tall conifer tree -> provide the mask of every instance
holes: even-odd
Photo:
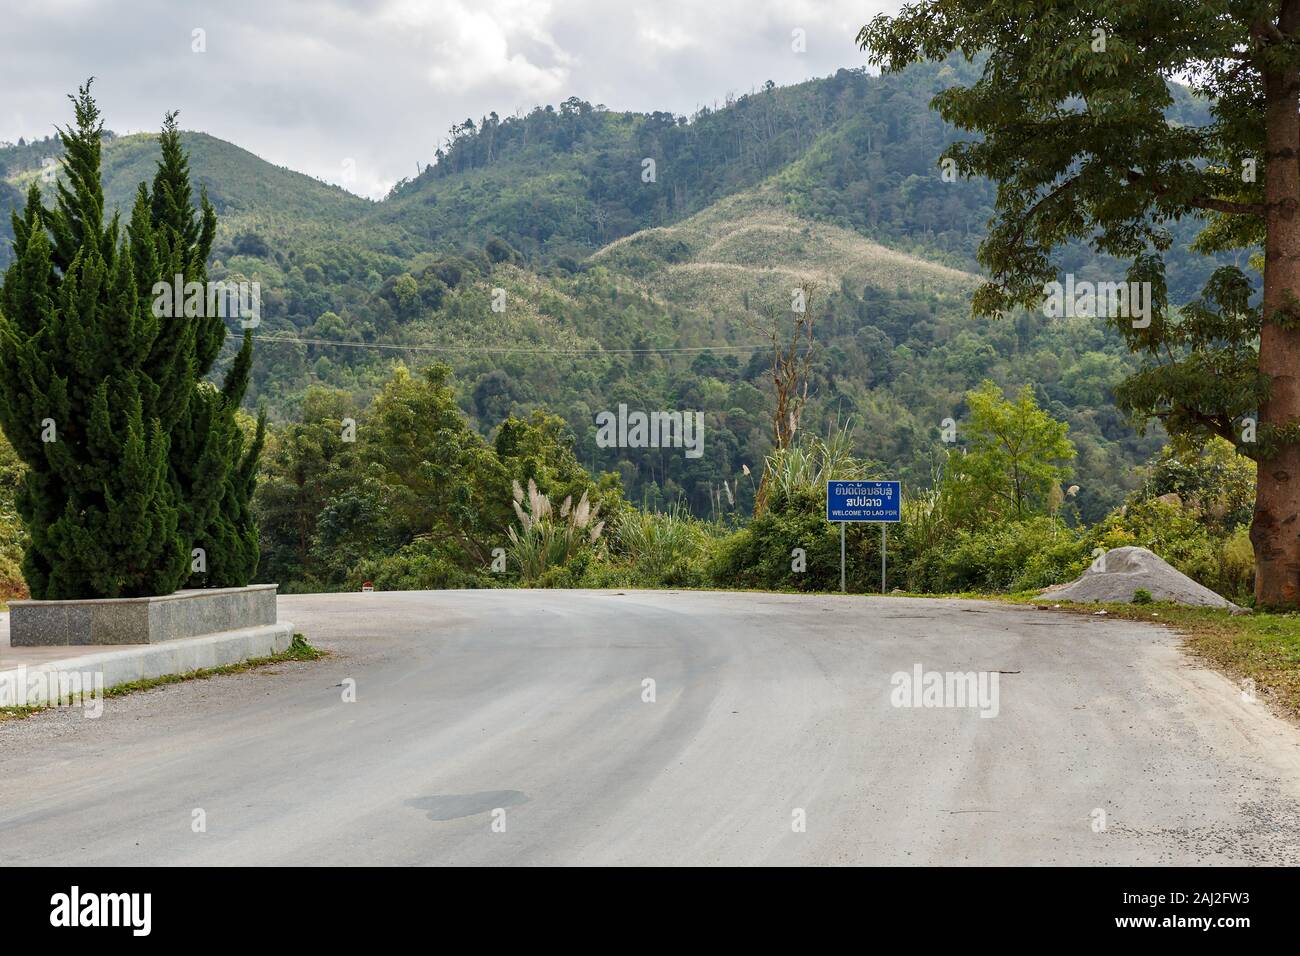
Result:
[[[182,537],[202,552],[204,559],[190,578],[191,585],[241,586],[251,580],[256,564],[221,552],[239,538],[229,528],[242,523],[229,488],[233,475],[240,471],[242,442],[235,416],[246,391],[251,363],[251,334],[247,333],[220,391],[203,383],[223,345],[228,331],[215,301],[205,296],[197,312],[168,319],[174,334],[160,336],[157,359],[160,370],[181,365],[188,378],[188,387],[181,387],[178,371],[177,388],[183,393],[176,405],[172,433],[171,465],[180,507],[179,520]],[[194,207],[188,159],[184,151],[175,112],[167,113],[160,136],[161,156],[149,198],[152,224],[164,282],[185,287],[194,282],[207,289],[207,266],[217,219],[205,191],[200,195],[199,210]],[[175,363],[172,355],[189,357]]]
[[[149,298],[140,296],[140,267],[149,261],[152,236],[129,227],[123,236],[116,214],[105,224],[100,162],[102,121],[87,82],[73,98],[75,125],[59,131],[65,151],[65,182],[59,182],[55,208],[44,209],[38,187],[32,186],[23,216],[15,216],[15,259],[0,290],[0,423],[28,469],[17,503],[30,535],[23,570],[33,597],[49,599],[130,596],[171,592],[186,573],[186,554],[168,461],[169,437],[158,414],[162,393],[144,367],[159,331]],[[131,222],[139,224],[145,215],[138,196]]]
[[[100,155],[102,124],[87,82],[73,98],[76,125],[60,132],[65,148],[65,170],[54,209],[46,210],[34,185],[22,216],[15,215],[15,259],[0,289],[0,423],[29,470],[18,504],[32,539],[23,568],[33,597],[49,599],[169,594],[191,576],[191,548],[204,549],[206,571],[191,578],[193,584],[243,585],[251,579],[257,564],[256,528],[248,508],[265,422],[247,451],[236,418],[251,368],[251,337],[248,333],[220,389],[204,381],[227,336],[223,318],[206,294],[179,315],[155,308],[157,283],[207,286],[206,264],[215,234],[216,214],[204,194],[194,209],[188,167],[174,113],[167,114],[160,138],[162,154],[151,190],[141,183],[127,228],[121,231],[116,215],[105,225]]]

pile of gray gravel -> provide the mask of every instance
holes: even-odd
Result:
[[[1043,594],[1056,599],[1082,603],[1095,602],[1132,603],[1136,590],[1143,589],[1150,593],[1154,601],[1162,601],[1194,606],[1218,607],[1238,611],[1244,610],[1185,575],[1147,548],[1126,546],[1113,549],[1099,556],[1080,578],[1071,583],[1047,589]]]

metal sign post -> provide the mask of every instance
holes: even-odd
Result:
[[[885,594],[886,584],[887,543],[887,524],[881,522],[881,594]]]
[[[826,493],[827,509],[826,516],[828,521],[840,522],[840,577],[841,591],[846,593],[846,526],[848,522],[881,522],[881,594],[885,593],[887,574],[887,525],[901,521],[901,481],[828,481]]]
[[[840,584],[842,593],[846,592],[845,550],[846,521],[840,521]]]

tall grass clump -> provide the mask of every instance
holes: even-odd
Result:
[[[826,482],[833,480],[862,480],[868,478],[872,469],[870,463],[854,456],[851,420],[840,426],[824,439],[814,435],[803,438],[800,442],[777,451],[766,457],[763,479],[766,507],[756,509],[756,516],[769,508],[779,510],[784,503],[812,492],[824,493]]]
[[[700,566],[710,539],[703,525],[679,505],[663,513],[634,511],[621,518],[616,531],[616,546],[619,552],[635,569],[637,581],[648,585],[687,585],[699,583],[702,573]]]
[[[517,480],[513,482],[513,506],[520,523],[519,530],[512,525],[507,532],[510,542],[507,552],[507,561],[527,584],[569,583],[551,572],[566,570],[571,563],[585,563],[604,530],[604,521],[599,519],[600,504],[592,505],[585,491],[575,506],[570,495],[556,510],[546,495],[538,490],[534,481],[529,479],[526,493]],[[570,569],[580,574],[581,568]]]

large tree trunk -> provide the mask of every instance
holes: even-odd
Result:
[[[1296,323],[1300,318],[1300,193],[1300,74],[1292,70],[1265,75],[1266,113],[1266,254],[1259,366],[1270,385],[1268,399],[1260,407],[1261,424],[1283,427],[1300,419],[1300,327],[1285,328],[1277,322]],[[1255,550],[1257,607],[1300,607],[1300,443],[1270,441],[1266,438],[1269,454],[1259,458],[1257,494],[1251,538]],[[1296,3],[1287,3],[1282,20],[1296,20]],[[1289,35],[1298,24],[1284,22],[1278,25]]]

